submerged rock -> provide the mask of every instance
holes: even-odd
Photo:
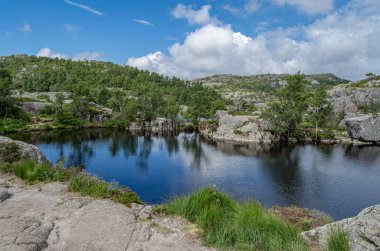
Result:
[[[20,141],[13,140],[4,136],[0,136],[0,162],[12,162],[22,160],[33,160],[38,163],[45,162],[49,162],[49,161],[36,146]]]
[[[328,240],[332,230],[341,229],[347,232],[349,240],[351,250],[367,250],[374,251],[380,249],[380,205],[376,205],[365,209],[361,212],[356,217],[345,219],[344,220],[325,225],[306,232],[303,232],[302,235],[305,239],[314,245],[316,245],[323,249],[327,247]]]
[[[380,116],[368,115],[365,115],[361,116],[353,117],[345,119],[344,123],[351,138],[361,140],[359,141],[368,142],[374,142],[372,143],[380,142]]]

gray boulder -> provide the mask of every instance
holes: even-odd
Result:
[[[7,189],[0,186],[0,203],[5,200],[9,197],[9,194]]]
[[[362,115],[364,116],[360,116],[348,118],[344,120],[344,123],[347,129],[347,131],[351,138],[361,140],[359,141],[368,142],[380,142],[380,116],[368,115]]]
[[[355,217],[346,219],[319,227],[309,231],[301,233],[306,240],[314,245],[318,246],[324,250],[327,246],[328,240],[332,230],[341,229],[347,232],[349,240],[350,245],[350,249],[356,251],[363,250],[367,250],[371,251],[380,250],[380,205],[376,205],[365,209],[361,212]]]
[[[48,159],[44,156],[36,146],[20,141],[13,140],[4,136],[0,136],[0,162],[10,162],[22,160],[33,160],[38,163],[45,162],[50,163]]]
[[[20,104],[20,108],[27,112],[34,114],[36,114],[46,107],[50,103],[38,102],[21,102]]]

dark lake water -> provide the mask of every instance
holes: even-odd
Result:
[[[177,136],[143,136],[133,135],[123,130],[99,129],[88,129],[79,131],[42,132],[26,134],[8,135],[13,138],[36,144],[54,164],[63,156],[67,165],[83,165],[86,171],[108,181],[115,181],[122,185],[127,185],[141,197],[144,202],[156,204],[166,201],[176,195],[184,194],[205,186],[214,184],[237,199],[242,200],[256,199],[265,207],[276,205],[294,205],[325,211],[336,219],[354,216],[365,207],[380,203],[380,147],[329,146],[300,145],[291,147],[260,145],[235,145],[230,143],[210,142],[202,139],[196,134],[186,134],[182,133]]]

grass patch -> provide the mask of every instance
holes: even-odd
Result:
[[[4,118],[0,118],[0,133],[5,133],[17,131],[25,129],[28,123],[24,120],[16,119]]]
[[[349,251],[350,249],[349,241],[347,232],[339,228],[338,229],[334,229],[332,230],[328,240],[328,251]]]
[[[90,176],[82,172],[77,168],[72,168],[66,169],[59,166],[52,167],[49,163],[40,163],[38,164],[33,161],[26,161],[24,162],[17,162],[0,164],[0,171],[13,174],[23,180],[28,184],[34,184],[40,182],[53,182],[57,181],[62,182],[68,182],[69,191],[76,192],[84,196],[89,196],[95,198],[110,199],[114,201],[129,206],[132,202],[136,203],[143,204],[137,195],[126,187],[120,187],[114,183],[108,183],[100,180],[92,176]]]
[[[131,203],[142,203],[136,194],[126,187],[120,187],[115,183],[108,183],[100,180],[94,177],[81,173],[72,176],[69,181],[69,191],[77,192],[85,196],[89,196],[95,198],[107,198],[119,203],[130,206]]]
[[[242,250],[307,250],[307,246],[299,235],[295,227],[263,209],[257,202],[240,203],[235,201],[227,195],[218,191],[215,187],[206,187],[205,189],[197,191],[189,195],[179,197],[166,204],[159,207],[164,213],[181,215],[197,225],[202,231],[201,235],[205,244],[222,248]]]

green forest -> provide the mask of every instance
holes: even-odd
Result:
[[[174,77],[168,77],[131,67],[114,64],[109,62],[89,61],[78,61],[21,55],[0,57],[0,68],[4,79],[8,79],[7,74],[11,77],[11,83],[3,87],[7,90],[4,95],[16,90],[23,92],[69,92],[73,102],[70,107],[63,105],[62,101],[45,113],[58,115],[63,120],[69,117],[77,117],[91,111],[87,104],[92,102],[109,108],[121,116],[123,121],[148,121],[159,117],[176,118],[180,111],[184,118],[195,123],[201,118],[209,118],[219,109],[223,109],[227,102],[214,90],[203,86],[199,83],[190,83]],[[57,97],[58,103],[61,98]],[[8,113],[8,117],[13,115]]]

